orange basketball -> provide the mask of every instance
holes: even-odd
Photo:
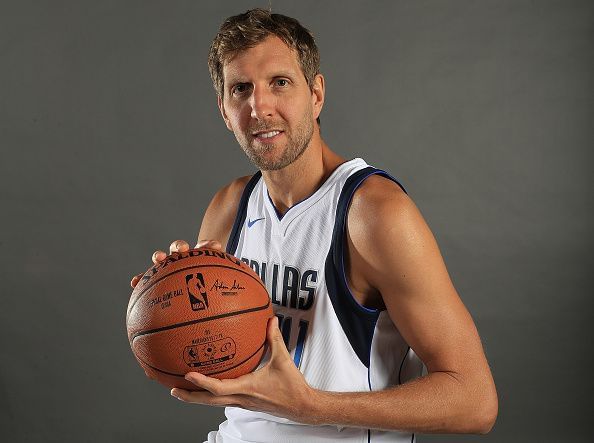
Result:
[[[134,355],[150,377],[169,387],[177,387],[190,390],[198,388],[183,378],[186,373],[192,371],[218,378],[234,378],[253,371],[261,360],[265,347],[267,323],[273,314],[269,296],[264,285],[256,273],[238,258],[221,251],[205,248],[170,254],[166,259],[148,269],[133,291],[129,302],[126,321],[129,341]]]

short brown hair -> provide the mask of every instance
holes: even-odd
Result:
[[[295,19],[279,14],[274,14],[269,11],[260,8],[256,8],[228,18],[224,21],[212,43],[209,53],[208,62],[213,85],[219,97],[223,98],[224,90],[223,63],[234,57],[239,52],[255,46],[271,35],[279,37],[286,45],[297,53],[299,63],[310,89],[313,89],[315,76],[319,73],[320,63],[319,52],[312,34]]]

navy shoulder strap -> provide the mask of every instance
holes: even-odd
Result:
[[[394,178],[384,171],[371,167],[367,167],[356,172],[347,179],[339,197],[330,250],[326,259],[325,270],[326,281],[330,300],[339,321],[354,351],[365,366],[369,368],[370,360],[371,344],[375,328],[380,312],[379,310],[364,307],[356,301],[349,289],[344,268],[344,254],[345,234],[348,210],[355,192],[370,175],[378,175],[383,176],[395,182],[406,192],[403,186]]]
[[[261,172],[259,171],[251,177],[244,189],[240,200],[237,213],[226,248],[227,253],[234,255],[237,248],[242,227],[246,218],[248,202],[251,194],[254,188],[260,179],[261,177]]]

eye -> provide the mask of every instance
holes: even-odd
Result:
[[[232,88],[232,94],[235,95],[240,95],[248,90],[248,84],[244,83],[239,83]]]
[[[288,85],[289,83],[287,79],[279,78],[280,79],[276,79],[275,82],[276,86],[283,87],[289,86]]]

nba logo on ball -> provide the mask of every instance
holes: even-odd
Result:
[[[192,310],[196,311],[201,310],[205,310],[208,306],[208,300],[203,276],[200,272],[195,274],[191,274],[186,276],[186,284],[188,292],[190,302]]]

